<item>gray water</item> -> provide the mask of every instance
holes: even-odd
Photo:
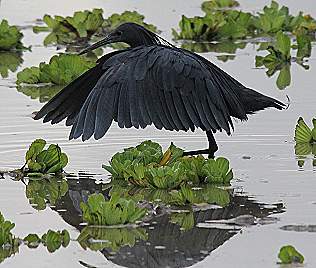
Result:
[[[202,55],[216,64],[247,86],[285,102],[289,96],[291,103],[286,111],[267,110],[250,117],[247,123],[235,123],[235,131],[230,138],[223,133],[215,134],[220,148],[216,155],[229,158],[235,174],[233,203],[228,209],[196,213],[195,218],[199,223],[207,219],[228,218],[234,216],[252,214],[260,218],[272,217],[270,224],[259,224],[234,231],[200,225],[183,234],[173,225],[168,224],[163,216],[155,221],[162,223],[153,230],[148,229],[149,237],[148,243],[139,240],[133,248],[125,247],[114,258],[108,251],[96,252],[82,249],[75,240],[65,249],[61,249],[50,255],[44,247],[33,249],[22,246],[17,254],[1,263],[0,267],[84,267],[79,261],[95,267],[140,267],[144,257],[146,265],[156,267],[277,267],[277,254],[281,246],[292,243],[305,257],[307,267],[316,267],[315,246],[316,232],[300,231],[296,227],[288,231],[279,228],[286,225],[316,225],[316,179],[311,158],[306,160],[304,167],[299,169],[294,151],[294,127],[299,116],[303,116],[309,124],[315,113],[316,92],[315,87],[316,52],[314,45],[313,54],[308,63],[311,69],[305,70],[297,64],[291,65],[292,81],[290,87],[282,91],[277,89],[275,82],[276,76],[268,79],[264,69],[255,69],[254,57],[258,54],[254,45],[248,44],[245,50],[237,50],[236,58],[225,63],[217,60],[218,53],[203,53]],[[32,112],[39,110],[43,104],[17,91],[15,85],[16,73],[10,73],[9,77],[0,81],[0,170],[19,168],[23,164],[25,151],[34,139],[42,137],[50,143],[58,143],[69,156],[70,162],[65,171],[76,174],[76,179],[69,180],[69,192],[54,206],[38,211],[31,206],[25,195],[25,185],[8,179],[0,180],[0,210],[6,218],[15,223],[14,234],[21,237],[33,232],[43,233],[50,229],[68,229],[73,239],[77,238],[80,228],[76,206],[87,191],[100,190],[101,184],[108,181],[108,174],[100,166],[108,162],[113,154],[126,147],[133,146],[148,138],[167,147],[171,141],[187,150],[204,148],[207,140],[201,131],[192,133],[160,131],[150,127],[144,130],[120,129],[114,124],[104,138],[98,141],[92,140],[83,143],[79,140],[68,141],[69,129],[62,124],[51,126],[31,119]],[[45,14],[71,15],[74,11],[99,7],[104,9],[106,15],[127,10],[136,10],[145,15],[147,23],[154,23],[162,32],[162,36],[171,41],[171,28],[176,28],[182,14],[192,16],[201,14],[200,1],[165,1],[125,0],[91,1],[3,0],[0,4],[0,19],[7,18],[12,25],[29,26]],[[42,42],[46,34],[34,34],[30,28],[26,27],[23,41],[27,46],[32,45],[32,52],[23,52],[23,62],[18,70],[47,61],[56,53],[56,47],[43,47]],[[290,7],[292,14],[302,10],[316,17],[316,4],[310,0],[299,1],[285,0],[279,2]],[[260,9],[270,1],[245,1],[240,1],[244,10],[255,11]],[[163,245],[166,249],[158,249],[154,247]],[[97,174],[89,176],[78,173]]]

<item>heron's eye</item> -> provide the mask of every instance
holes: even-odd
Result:
[[[117,36],[121,36],[122,35],[122,31],[116,31],[115,34]]]

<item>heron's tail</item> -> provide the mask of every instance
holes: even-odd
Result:
[[[56,95],[45,105],[42,108],[36,115],[33,119],[37,120],[44,117],[44,122],[48,122],[51,121],[51,124],[56,124],[67,118],[66,125],[72,125],[82,106],[91,91],[103,73],[100,63],[98,65],[92,68],[73,81],[69,84]]]
[[[273,98],[264,95],[254,90],[248,88],[244,88],[239,91],[239,95],[240,99],[243,104],[247,114],[252,114],[263,109],[272,107],[281,110],[286,108],[285,104]]]

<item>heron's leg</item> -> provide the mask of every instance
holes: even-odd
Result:
[[[209,144],[209,148],[208,149],[192,151],[184,152],[183,156],[191,155],[191,156],[195,155],[204,154],[208,154],[209,159],[210,158],[214,158],[215,157],[214,153],[218,150],[218,146],[217,145],[213,134],[212,131],[206,131],[207,136]]]
[[[207,136],[209,144],[209,158],[213,158],[215,157],[215,153],[218,149],[218,147],[212,131],[206,131]]]

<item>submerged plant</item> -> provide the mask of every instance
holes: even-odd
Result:
[[[82,202],[80,205],[83,213],[83,220],[91,225],[118,225],[130,223],[134,223],[144,217],[147,211],[143,208],[139,208],[133,200],[129,200],[121,198],[117,196],[112,196],[110,200],[107,202],[102,194],[94,194],[90,195],[86,204]]]
[[[44,210],[47,204],[51,205],[51,206],[55,205],[58,200],[65,196],[68,191],[68,185],[67,180],[53,177],[48,179],[36,180],[32,180],[31,178],[26,186],[26,196],[29,200],[30,204],[37,210]]]
[[[110,249],[115,252],[116,252],[121,248],[125,246],[133,247],[136,243],[136,242],[141,240],[145,241],[148,239],[148,235],[145,229],[141,228],[103,228],[91,227],[89,226],[82,229],[77,239],[82,248],[86,250],[88,248],[94,251],[100,251],[104,249]]]
[[[21,41],[23,37],[23,35],[16,26],[11,26],[9,25],[7,20],[3,19],[0,24],[0,51],[5,50],[3,51],[22,49],[24,48]]]
[[[278,257],[280,260],[282,264],[302,263],[304,262],[304,256],[297,251],[292,245],[286,245],[288,246],[283,246],[280,250]]]
[[[40,177],[46,174],[54,174],[62,172],[63,168],[67,165],[68,161],[68,156],[64,153],[62,153],[61,148],[57,145],[51,144],[45,151],[44,148],[46,144],[46,141],[42,139],[38,139],[33,141],[31,145],[26,153],[25,160],[25,164],[22,168],[22,171],[31,177],[33,176]]]
[[[64,54],[58,55],[53,56],[48,64],[44,62],[40,63],[39,67],[34,67],[26,68],[17,74],[17,84],[25,83],[26,84],[30,84],[49,83],[59,85],[66,85],[73,81],[73,80],[77,78],[83,73],[94,66],[96,64],[82,57],[77,55]]]

